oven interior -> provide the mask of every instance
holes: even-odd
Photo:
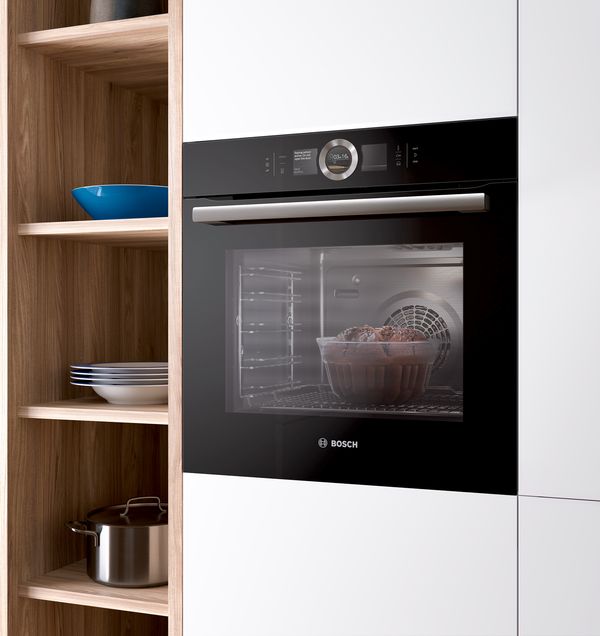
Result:
[[[415,244],[306,248],[229,250],[227,254],[229,289],[226,330],[228,342],[227,370],[229,375],[227,405],[228,411],[315,415],[363,416],[462,421],[463,411],[463,243]],[[432,352],[427,363],[426,381],[421,392],[407,399],[379,399],[380,392],[346,393],[330,379],[334,366],[322,352],[316,339],[334,337],[347,328],[367,324],[375,327],[390,326],[418,330],[427,340]],[[343,367],[345,373],[351,373],[350,389],[361,383],[375,389],[383,382],[409,382],[417,366],[397,365],[398,356],[391,363],[390,350],[399,348],[383,343],[370,347],[359,343],[339,346],[345,355],[349,351],[361,363]],[[383,363],[371,364],[374,351]],[[355,356],[358,346],[368,353]]]

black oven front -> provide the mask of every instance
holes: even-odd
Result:
[[[509,494],[516,494],[517,458],[516,122],[514,118],[188,144],[184,148],[184,336],[184,470],[188,472]]]

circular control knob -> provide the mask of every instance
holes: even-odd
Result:
[[[322,149],[319,156],[319,166],[323,174],[328,178],[335,181],[343,180],[351,176],[355,170],[358,164],[358,153],[355,147],[350,141],[343,139],[335,139],[328,142]]]

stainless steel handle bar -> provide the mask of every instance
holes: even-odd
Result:
[[[398,196],[371,198],[277,202],[267,203],[253,203],[199,206],[193,208],[193,222],[213,224],[244,221],[281,220],[293,218],[313,218],[382,215],[413,214],[454,211],[459,212],[479,212],[488,210],[488,197],[483,193],[466,193],[462,194],[451,194],[412,196]]]

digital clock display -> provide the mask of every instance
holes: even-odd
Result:
[[[330,149],[325,156],[325,165],[330,172],[334,174],[340,174],[346,172],[350,167],[352,163],[352,156],[349,149],[344,146],[338,145]]]

